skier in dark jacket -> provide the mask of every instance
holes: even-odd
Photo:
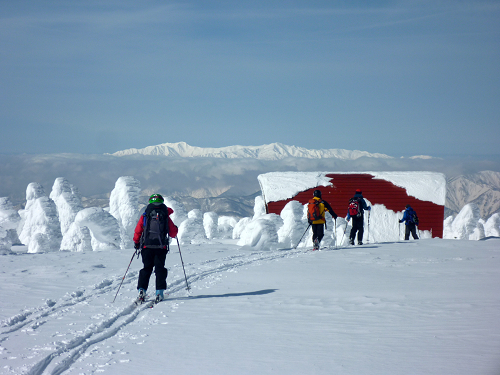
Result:
[[[405,240],[409,240],[410,232],[415,240],[419,238],[418,237],[416,231],[416,225],[417,225],[414,220],[414,218],[416,214],[415,212],[409,204],[407,204],[404,212],[403,217],[399,222],[400,223],[405,222]]]
[[[370,211],[371,207],[367,205],[366,201],[363,197],[361,189],[357,189],[353,198],[351,198],[350,202],[354,201],[358,201],[359,210],[359,214],[351,217],[351,215],[348,208],[347,216],[346,220],[349,222],[350,218],[352,217],[353,221],[352,224],[352,228],[350,232],[350,239],[349,241],[351,245],[354,245],[354,241],[356,236],[356,232],[358,232],[358,245],[362,245],[362,242],[364,230],[364,210]]]
[[[321,199],[322,195],[320,190],[315,190],[313,194],[313,198],[309,202],[309,204],[314,204],[318,202],[319,211],[321,218],[312,221],[308,220],[313,232],[313,236],[312,238],[313,242],[313,246],[315,250],[319,250],[321,240],[324,236],[324,227],[326,223],[325,216],[325,212],[328,210],[334,219],[338,217],[328,202]]]
[[[140,218],[136,226],[133,239],[135,245],[135,249],[140,251],[143,263],[143,269],[140,270],[138,280],[139,302],[144,302],[149,283],[150,277],[154,268],[156,277],[156,302],[163,300],[164,296],[163,294],[166,289],[166,280],[168,272],[165,266],[166,256],[169,250],[169,238],[176,238],[178,231],[178,227],[171,221],[170,216],[174,211],[165,205],[163,197],[159,194],[152,194],[149,200],[149,204],[144,213]]]

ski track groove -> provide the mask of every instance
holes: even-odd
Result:
[[[148,302],[138,307],[133,302],[111,317],[96,324],[91,324],[87,333],[73,338],[70,342],[64,344],[34,364],[25,374],[30,375],[42,375],[53,360],[68,353],[51,371],[50,375],[59,375],[70,369],[73,364],[93,345],[104,341],[114,336],[122,329],[135,321],[140,314],[151,306],[153,302]],[[27,325],[33,324],[33,330],[47,322],[46,318],[59,314],[64,314],[68,307],[74,307],[81,303],[87,303],[99,295],[104,294],[112,295],[122,280],[123,276],[115,276],[112,280],[106,279],[88,288],[74,292],[68,297],[62,297],[63,301],[59,303],[50,303],[16,315],[3,321],[1,326],[10,328],[0,333],[0,342],[8,339],[8,334],[18,331]],[[204,261],[199,264],[188,263],[190,274],[187,278],[188,282],[192,284],[211,277],[212,275],[255,264],[310,253],[308,249],[301,248],[284,251],[280,250],[257,252]],[[169,284],[169,296],[174,296],[185,288],[185,277],[179,277]],[[124,281],[125,285],[135,280],[136,272],[132,272]],[[165,303],[176,298],[167,298]],[[179,268],[180,264],[173,267]],[[204,266],[208,269],[201,270]]]

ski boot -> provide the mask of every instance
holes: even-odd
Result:
[[[164,290],[156,290],[156,293],[155,304],[160,302],[164,300]]]
[[[313,246],[313,250],[319,250],[319,248],[320,248],[318,239],[315,239],[314,242]]]
[[[136,305],[139,305],[144,303],[146,298],[146,292],[143,288],[139,289],[139,295],[135,301]]]

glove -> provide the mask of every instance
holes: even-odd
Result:
[[[366,208],[368,209],[366,210],[371,211],[371,208],[373,207],[370,206]]]
[[[350,221],[350,217],[346,217],[346,221],[349,222]]]
[[[141,249],[140,248],[140,244],[138,243],[134,243],[134,248],[137,250]]]

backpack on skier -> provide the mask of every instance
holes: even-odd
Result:
[[[168,249],[168,210],[157,207],[143,213],[144,229],[141,239],[141,247]]]
[[[410,214],[410,222],[413,222],[417,227],[419,224],[419,220],[417,214],[413,209],[412,212]]]
[[[359,198],[354,197],[350,199],[348,207],[348,211],[350,216],[353,217],[361,217],[362,215],[362,211],[361,202]]]
[[[320,209],[319,204],[323,201],[315,199],[311,199],[308,204],[307,218],[309,223],[311,223],[314,221],[322,219],[322,216],[320,212]]]

